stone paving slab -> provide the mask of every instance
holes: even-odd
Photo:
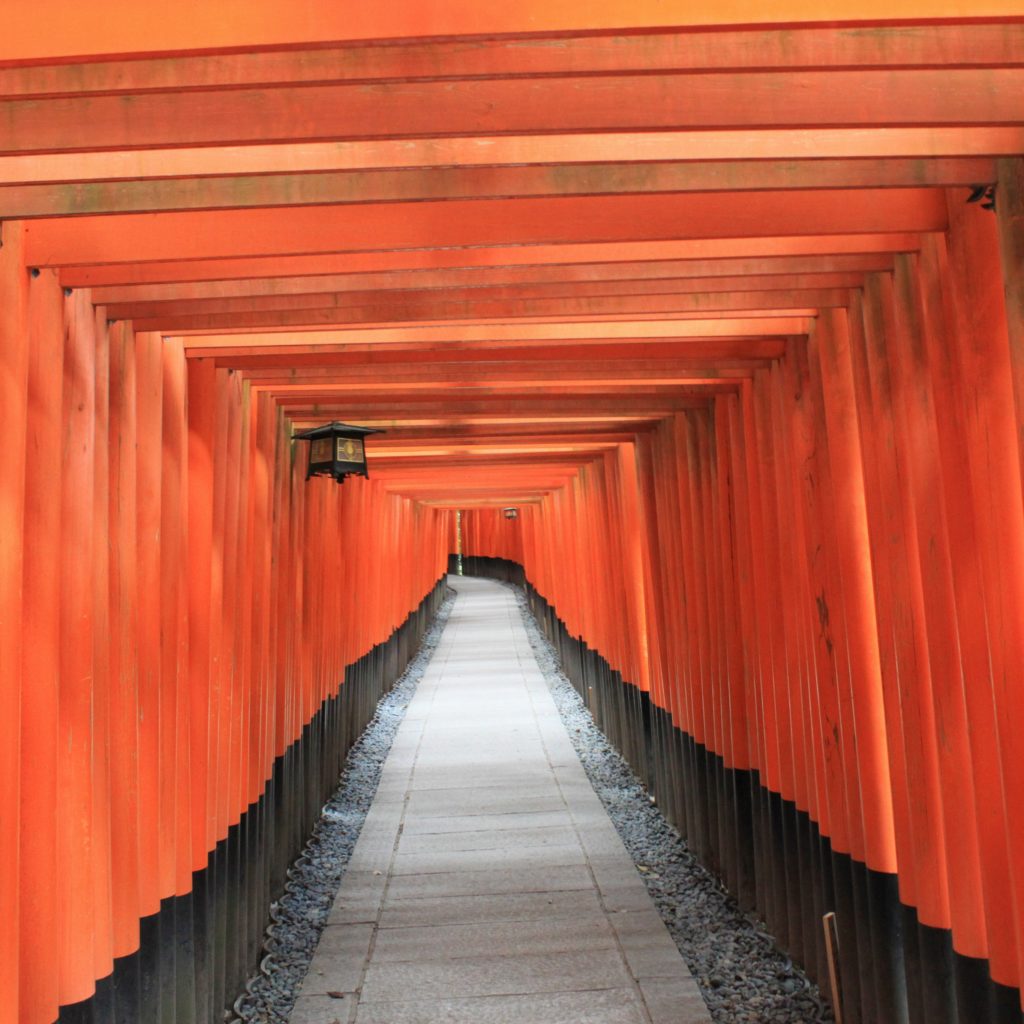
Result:
[[[519,956],[530,953],[541,954],[587,949],[616,948],[616,938],[605,915],[597,912],[587,915],[576,914],[553,919],[545,917],[531,921],[517,920],[380,929],[373,954],[377,962],[420,961],[478,957]]]
[[[415,835],[403,833],[399,840],[398,856],[438,852],[451,853],[495,850],[513,852],[517,850],[548,846],[560,846],[577,843],[577,834],[570,824],[539,827],[504,829],[499,833],[493,831],[425,834]]]
[[[551,920],[567,917],[571,918],[604,912],[595,889],[545,893],[523,892],[510,894],[406,900],[392,902],[380,915],[380,929],[479,922],[529,921],[538,919]]]
[[[522,868],[506,868],[477,871],[460,871],[438,872],[415,875],[393,875],[386,895],[385,904],[403,899],[414,898],[502,894],[507,893],[585,890],[593,887],[593,881],[587,864],[551,866],[547,865]]]
[[[425,1006],[418,1002],[385,1002],[360,1006],[356,1015],[356,1024],[537,1024],[640,1024],[648,1020],[636,1006],[633,993],[628,989],[574,992],[489,997],[470,999],[443,999]],[[321,1024],[318,1020],[307,1024]]]
[[[570,980],[573,990],[595,990],[630,986],[631,979],[625,965],[616,950],[598,949],[592,950],[496,957],[481,957],[394,963],[372,962],[367,970],[359,1002],[393,1001],[396,993],[413,992],[423,1000],[506,994],[520,994],[565,991]]]
[[[586,865],[586,855],[578,842],[558,845],[552,844],[514,848],[510,847],[479,850],[447,850],[429,853],[407,854],[400,851],[393,860],[392,875],[423,874],[454,871],[480,871],[507,868],[526,868],[543,865],[552,866]]]
[[[385,764],[379,787],[293,1013],[291,1024],[686,1024],[708,1024],[710,1017],[694,982],[652,904],[641,879],[583,771],[532,654],[513,596],[504,588],[486,581],[457,577],[458,600]]]

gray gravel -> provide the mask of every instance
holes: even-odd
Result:
[[[234,1021],[286,1024],[289,1017],[379,783],[383,764],[414,692],[434,652],[454,604],[455,594],[450,589],[439,613],[428,628],[421,645],[402,677],[379,703],[374,717],[349,753],[339,787],[325,807],[302,854],[289,870],[285,894],[271,907],[272,920],[261,970],[248,981],[245,993],[236,1000]]]
[[[628,764],[600,733],[578,693],[561,672],[557,655],[532,616],[523,589],[509,584],[502,584],[514,590],[534,654],[546,678],[563,721],[590,780],[640,872],[650,894],[680,952],[698,982],[715,1024],[816,1024],[834,1019],[826,1001],[805,974],[779,949],[762,922],[744,913],[718,880],[699,864],[680,835],[666,820]]]

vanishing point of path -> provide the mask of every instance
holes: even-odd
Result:
[[[452,578],[459,595],[445,631],[394,741],[375,797],[291,1019],[294,1024],[705,1024],[710,1020],[696,984],[674,946],[612,824],[583,772],[530,648],[513,595],[500,585],[479,579]]]

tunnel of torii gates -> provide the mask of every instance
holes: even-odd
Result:
[[[1024,923],[1024,10],[1008,0],[721,0],[703,5],[640,0],[389,1],[286,0],[4,0],[0,23],[0,1022],[218,1022],[259,960],[267,915],[353,740],[411,655],[442,595],[459,509],[466,570],[517,579],[597,717],[695,851],[817,980],[827,980],[821,915],[836,912],[845,1018],[854,1022],[1020,1022]],[[370,479],[305,478],[307,450],[291,433],[335,419],[387,431],[368,441]]]

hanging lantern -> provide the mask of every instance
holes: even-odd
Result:
[[[507,507],[502,509],[504,517],[508,520],[514,520],[518,518],[519,511],[517,507]]]
[[[319,475],[331,475],[340,485],[348,474],[368,477],[364,439],[367,435],[384,432],[376,429],[349,425],[335,421],[326,425],[295,433],[292,438],[310,441],[308,470],[306,479]]]

